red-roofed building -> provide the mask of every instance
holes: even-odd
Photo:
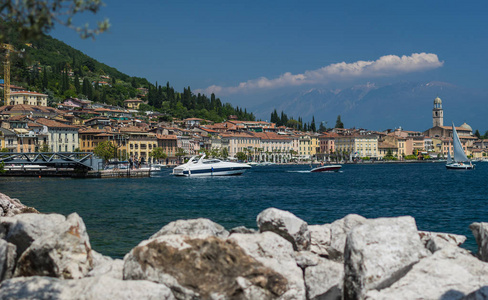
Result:
[[[22,104],[26,105],[39,106],[47,106],[47,99],[48,95],[40,93],[27,91],[18,91],[14,92],[10,92],[10,105]]]

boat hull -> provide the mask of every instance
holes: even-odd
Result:
[[[225,176],[240,175],[250,168],[249,166],[245,167],[235,167],[219,168],[207,169],[209,168],[201,169],[191,169],[193,170],[185,169],[174,169],[172,173],[176,176],[189,176],[193,177],[210,176]]]
[[[453,163],[451,164],[446,164],[446,168],[448,169],[465,170],[469,170],[474,169],[474,165],[470,164],[463,164],[457,163]]]
[[[326,166],[322,166],[315,168],[312,169],[311,172],[336,172],[340,170],[342,166],[340,165],[324,165]]]

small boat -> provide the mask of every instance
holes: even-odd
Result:
[[[463,170],[474,169],[474,165],[472,163],[467,157],[460,141],[456,130],[454,124],[452,124],[453,136],[453,157],[451,157],[450,150],[450,142],[449,144],[448,155],[446,165],[446,169],[459,169]]]
[[[323,165],[311,169],[311,172],[336,172],[340,170],[342,166],[343,165]]]
[[[245,172],[246,170],[252,168],[248,164],[222,161],[218,159],[205,159],[205,153],[201,156],[192,156],[188,162],[173,169],[173,175],[180,176],[192,176],[190,177],[199,176],[218,176],[239,175]]]

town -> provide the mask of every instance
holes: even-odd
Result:
[[[108,159],[136,161],[140,164],[152,164],[159,163],[169,166],[177,165],[189,156],[205,153],[209,156],[243,161],[281,163],[316,161],[340,161],[344,162],[378,160],[418,160],[447,158],[448,151],[452,151],[452,126],[444,126],[442,100],[438,97],[434,99],[433,115],[433,127],[423,132],[410,131],[399,128],[386,130],[381,132],[362,129],[333,128],[323,132],[299,131],[267,121],[241,121],[231,114],[225,122],[217,123],[198,118],[174,119],[160,122],[162,114],[155,112],[141,112],[138,107],[145,102],[140,99],[125,99],[123,108],[75,98],[67,98],[55,108],[47,106],[47,95],[25,90],[21,87],[12,85],[8,103],[0,108],[1,127],[0,132],[0,147],[3,152],[27,153],[36,152],[93,152],[101,143],[110,144],[114,150]],[[465,123],[456,128],[466,153],[475,160],[483,159],[488,151],[485,141],[473,135],[472,128]]]

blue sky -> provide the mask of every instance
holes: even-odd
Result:
[[[214,92],[225,101],[244,106],[264,92],[269,95],[287,89],[320,86],[334,88],[369,82],[392,82],[404,80],[444,81],[472,89],[486,89],[488,74],[488,1],[287,1],[165,1],[151,0],[138,2],[122,0],[105,0],[106,5],[96,16],[87,18],[93,24],[98,20],[108,17],[112,26],[109,32],[98,36],[95,41],[81,39],[73,32],[59,26],[49,34],[89,55],[132,76],[143,77],[163,85],[167,81],[179,91],[189,85],[193,91]]]

